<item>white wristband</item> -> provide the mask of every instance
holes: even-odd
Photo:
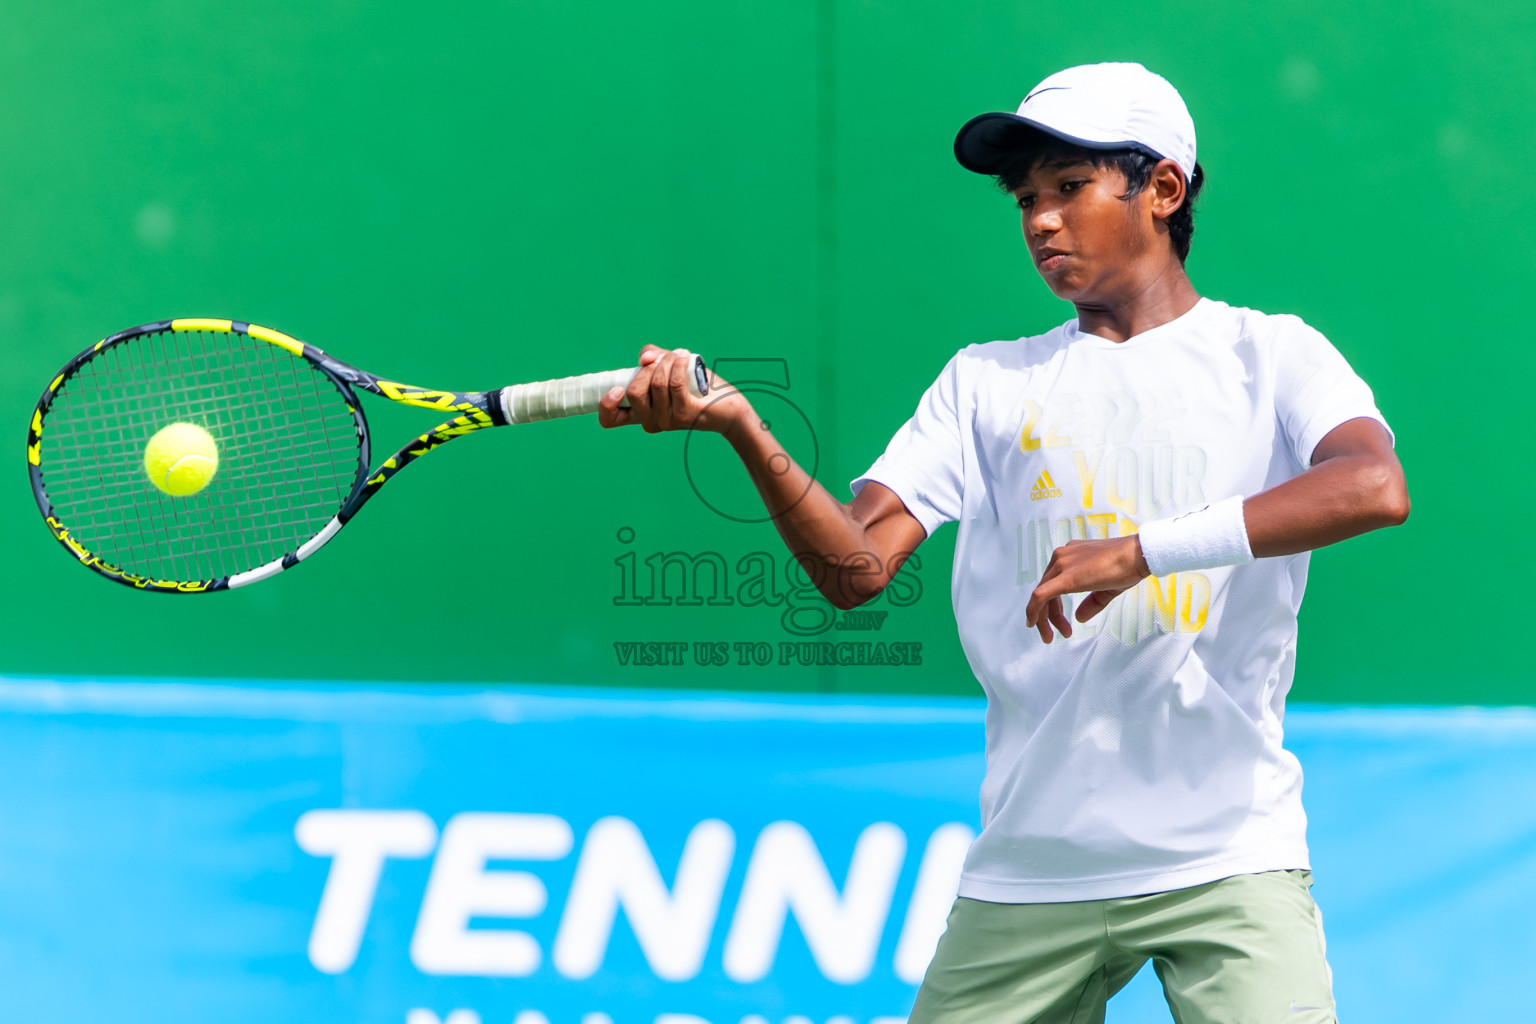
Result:
[[[1243,497],[1234,496],[1179,516],[1155,520],[1142,525],[1138,531],[1142,550],[1151,576],[1160,577],[1176,572],[1245,564],[1254,562],[1243,514]]]

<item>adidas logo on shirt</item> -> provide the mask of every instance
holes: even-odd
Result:
[[[1042,471],[1031,492],[1031,501],[1061,497],[1062,491],[1055,485],[1049,471]]]

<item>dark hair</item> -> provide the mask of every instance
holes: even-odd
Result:
[[[1077,146],[1049,136],[1032,133],[1006,154],[995,177],[999,187],[1010,194],[1021,185],[1031,170],[1040,164],[1089,163],[1099,168],[1119,169],[1127,184],[1127,190],[1120,198],[1129,199],[1145,190],[1150,183],[1158,158],[1142,150],[1128,149],[1097,150]],[[1187,258],[1194,229],[1193,208],[1204,182],[1203,167],[1197,162],[1182,205],[1166,221],[1173,247],[1182,264]]]

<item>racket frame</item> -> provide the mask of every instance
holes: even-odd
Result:
[[[377,376],[336,359],[316,347],[284,333],[246,321],[203,318],[181,318],[141,324],[110,335],[76,355],[55,376],[39,398],[28,427],[27,452],[29,476],[35,500],[53,537],[77,560],[100,575],[135,589],[159,593],[205,593],[237,588],[292,568],[326,544],[394,475],[421,456],[461,436],[508,423],[501,399],[503,388],[485,392],[458,392],[420,388]],[[194,331],[239,333],[285,350],[315,367],[339,390],[351,412],[359,446],[358,467],[351,490],[332,519],[294,551],[243,572],[202,580],[159,579],[128,571],[105,560],[85,547],[57,517],[46,490],[41,454],[47,412],[60,389],[80,368],[108,349],[149,334]],[[370,469],[370,434],[355,388],[391,401],[452,414],[449,418],[411,440],[377,466]],[[701,358],[695,357],[695,381],[707,391],[707,378]]]

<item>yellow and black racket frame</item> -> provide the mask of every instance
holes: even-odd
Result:
[[[142,324],[110,335],[76,355],[58,372],[40,396],[30,422],[27,439],[27,461],[33,495],[52,536],[76,559],[102,576],[138,590],[179,594],[216,592],[242,586],[293,567],[335,535],[389,479],[414,460],[449,441],[480,430],[506,424],[498,389],[487,392],[455,392],[420,388],[381,378],[331,357],[318,348],[282,332],[245,321],[203,318],[179,318]],[[47,429],[47,413],[60,388],[85,365],[114,347],[146,335],[190,331],[239,333],[286,351],[309,362],[339,390],[351,411],[359,445],[358,467],[351,490],[328,525],[298,549],[244,572],[203,580],[157,579],[127,571],[106,561],[85,547],[57,517],[45,486],[46,467],[42,463],[42,438]],[[371,471],[368,424],[353,388],[358,388],[391,401],[453,414],[450,418],[415,438]]]

